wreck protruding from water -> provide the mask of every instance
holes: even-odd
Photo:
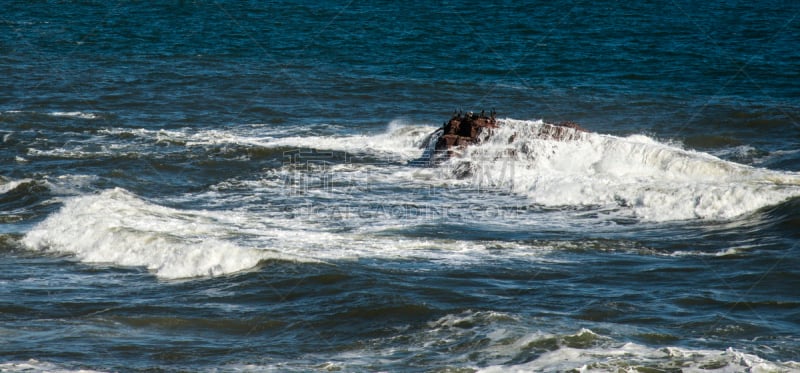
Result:
[[[419,147],[424,150],[422,157],[412,162],[414,165],[429,166],[438,164],[461,152],[468,146],[477,144],[493,134],[493,130],[499,127],[496,117],[496,112],[493,110],[487,114],[483,111],[477,114],[472,112],[454,112],[452,117],[444,123],[442,127],[427,136]],[[536,132],[527,135],[545,139],[564,140],[574,139],[580,132],[589,132],[574,122],[562,122],[555,124],[546,124]]]

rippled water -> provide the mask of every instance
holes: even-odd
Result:
[[[434,3],[319,2],[315,4],[190,1],[110,3],[8,3],[0,17],[0,287],[0,371],[616,371],[800,372],[799,234],[800,230],[799,75],[800,7],[783,2],[697,4],[685,2],[624,4],[614,2]],[[438,166],[421,166],[423,140],[456,110],[486,110],[497,109],[500,127],[492,136]],[[592,132],[571,134],[565,142],[546,137],[546,123],[573,119]]]

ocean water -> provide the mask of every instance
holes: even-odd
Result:
[[[158,2],[4,1],[0,22],[0,371],[411,372],[797,372],[800,365],[800,4],[786,1],[656,2],[389,2],[177,1]],[[419,165],[424,138],[457,111],[497,110],[500,128],[481,143],[436,166]],[[560,142],[540,135],[545,125],[569,119],[590,130]]]

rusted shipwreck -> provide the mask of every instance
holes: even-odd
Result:
[[[412,163],[422,166],[429,166],[438,164],[459,153],[469,146],[479,143],[493,134],[495,129],[499,128],[498,122],[496,118],[496,112],[493,110],[487,114],[484,110],[477,114],[472,112],[454,112],[452,117],[444,123],[442,127],[427,136],[419,147],[424,150],[422,157]],[[588,131],[574,122],[561,122],[557,123],[546,123],[535,131],[526,135],[545,139],[564,140],[574,139],[577,134]]]

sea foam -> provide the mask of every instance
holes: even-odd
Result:
[[[549,207],[597,207],[604,210],[613,209],[624,215],[644,221],[656,222],[693,219],[726,220],[800,196],[800,174],[754,167],[724,160],[707,153],[685,149],[672,143],[657,140],[644,135],[616,136],[587,132],[573,132],[565,142],[546,136],[546,124],[540,120],[519,120],[506,118],[499,120],[500,126],[480,144],[456,151],[457,155],[441,166],[445,172],[428,173],[430,186],[456,185],[477,190],[500,189],[521,196],[520,205],[539,205]],[[331,136],[279,135],[259,127],[247,127],[219,130],[135,131],[135,135],[161,141],[165,139],[189,147],[231,145],[259,148],[292,148],[365,154],[391,164],[410,164],[422,155],[421,142],[436,127],[392,121],[382,133]],[[406,179],[397,182],[421,181]]]
[[[48,114],[57,117],[67,117],[85,119],[95,119],[99,118],[99,114],[85,112],[75,111],[67,112],[56,111]]]
[[[549,206],[613,206],[628,211],[637,218],[648,221],[661,221],[691,219],[729,219],[800,195],[800,175],[752,167],[723,160],[709,154],[680,148],[642,135],[622,137],[592,133],[574,133],[571,140],[557,140],[536,136],[545,124],[541,121],[525,121],[505,119],[491,137],[487,136],[482,144],[465,149],[460,157],[452,158],[446,166],[463,175],[464,163],[468,164],[473,182],[479,186],[505,187],[517,194],[527,197],[532,203]]]
[[[92,194],[85,194],[67,198],[60,210],[52,214],[28,232],[21,241],[30,249],[70,254],[85,263],[111,263],[121,266],[144,267],[159,277],[167,279],[222,275],[253,268],[262,261],[272,259],[314,263],[369,258],[401,259],[418,258],[456,265],[480,262],[486,255],[497,255],[497,248],[505,248],[503,256],[538,260],[536,253],[546,253],[552,249],[546,245],[532,245],[498,241],[457,241],[446,239],[391,237],[369,229],[352,232],[340,231],[333,218],[320,216],[314,211],[303,212],[299,209],[289,214],[263,206],[250,210],[246,207],[229,211],[210,211],[171,208],[147,201],[121,188],[115,188]],[[214,197],[193,195],[186,197],[195,202]]]
[[[148,203],[117,187],[96,195],[75,197],[67,200],[60,211],[50,216],[26,234],[22,241],[30,248],[71,253],[83,262],[94,262],[113,263],[124,266],[144,266],[160,277],[175,278],[225,274],[253,267],[260,261],[270,257],[267,252],[238,247],[235,243],[220,238],[219,226],[210,221],[200,213],[194,214]]]

